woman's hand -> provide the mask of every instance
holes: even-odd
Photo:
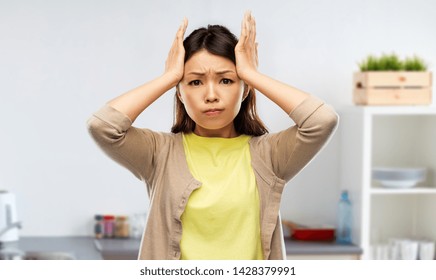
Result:
[[[243,19],[241,29],[241,35],[239,40],[235,48],[236,63],[236,67],[237,73],[240,78],[246,82],[248,82],[250,74],[257,72],[258,60],[257,48],[256,37],[256,25],[254,17],[251,14],[251,12],[246,12]]]
[[[184,72],[184,62],[185,50],[183,44],[183,40],[186,29],[188,24],[188,21],[185,17],[177,32],[176,37],[173,42],[166,61],[165,70],[165,75],[167,75],[173,79],[175,85],[183,78]]]
[[[175,39],[169,52],[167,60],[164,74],[159,77],[125,93],[109,101],[107,104],[128,116],[132,122],[150,105],[161,96],[178,84],[183,77],[184,73],[184,61],[185,51],[183,45],[183,39],[188,23],[187,19],[185,18],[179,28]]]
[[[250,88],[255,89],[263,94],[283,109],[288,114],[294,110],[302,101],[306,99],[309,95],[291,86],[279,81],[273,79],[257,71],[258,61],[256,37],[256,26],[254,18],[250,12],[246,12],[242,24],[240,39],[235,48],[236,64],[236,70],[238,75]]]

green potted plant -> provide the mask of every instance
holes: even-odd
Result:
[[[431,93],[432,73],[427,71],[428,67],[424,60],[416,56],[406,58],[402,60],[395,54],[385,54],[378,57],[369,55],[366,59],[359,63],[360,72],[354,73],[354,85],[353,100],[355,104],[360,105],[420,105],[431,104]]]

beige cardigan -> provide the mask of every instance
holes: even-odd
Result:
[[[150,200],[150,207],[139,254],[139,259],[180,259],[180,243],[182,232],[181,216],[192,191],[201,186],[201,182],[194,179],[190,172],[186,161],[181,134],[164,133],[133,127],[130,118],[106,104],[88,120],[88,130],[98,145],[113,159],[125,167],[146,184]],[[311,96],[293,110],[289,115],[296,124],[283,131],[252,138],[249,142],[252,160],[252,167],[255,174],[260,200],[261,239],[264,259],[284,259],[285,255],[279,211],[281,197],[285,184],[308,164],[332,135],[337,125],[338,117],[334,110],[319,99]]]

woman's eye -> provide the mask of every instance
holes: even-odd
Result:
[[[227,84],[231,84],[234,82],[232,80],[228,79],[222,79],[221,83],[222,82],[224,84],[229,85]]]
[[[201,84],[200,80],[194,80],[190,82],[187,84],[194,86],[199,86]]]

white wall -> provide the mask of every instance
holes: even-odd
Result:
[[[332,1],[237,1],[231,0],[209,1],[142,1],[138,0],[110,1],[28,1],[0,1],[0,126],[2,133],[0,140],[0,189],[7,189],[17,194],[19,215],[24,223],[22,235],[91,235],[92,218],[95,213],[129,214],[146,211],[148,204],[145,188],[134,176],[107,158],[96,146],[87,134],[85,123],[88,117],[108,100],[161,74],[169,47],[179,24],[185,15],[190,22],[187,32],[210,23],[225,24],[238,36],[242,14],[249,8],[256,17],[258,29],[260,71],[320,97],[337,108],[351,104],[352,72],[357,70],[357,62],[367,55],[394,51],[401,56],[417,54],[424,58],[433,66],[436,61],[435,11],[436,2],[428,0],[400,1],[383,0],[359,1],[336,0]],[[316,159],[289,184],[283,198],[282,213],[283,218],[309,223],[333,224],[339,190],[338,133]],[[139,117],[135,125],[168,132],[172,122],[172,93],[167,93]],[[260,114],[272,132],[286,128],[291,122],[279,108],[258,94]]]

